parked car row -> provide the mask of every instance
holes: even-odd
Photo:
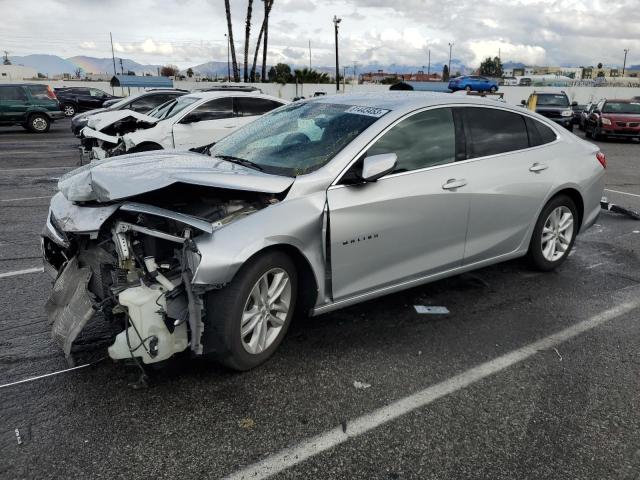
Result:
[[[603,99],[598,102],[590,104],[581,116],[581,127],[585,132],[586,136],[596,140],[609,137],[618,138],[634,138],[640,140],[640,100],[610,99]]]
[[[553,270],[568,258],[577,234],[595,223],[599,213],[607,160],[596,146],[569,133],[550,118],[525,109],[474,96],[413,92],[394,92],[329,96],[296,102],[267,111],[285,102],[259,94],[232,91],[185,94],[144,115],[128,110],[101,113],[91,117],[83,135],[113,145],[138,143],[151,132],[158,143],[163,136],[179,139],[210,121],[234,131],[201,153],[178,151],[145,152],[96,162],[62,176],[50,206],[42,241],[45,269],[56,281],[46,308],[56,340],[68,357],[76,336],[101,313],[116,329],[108,356],[154,364],[183,351],[193,356],[211,354],[231,369],[246,370],[263,363],[276,351],[295,315],[317,315],[380,296],[524,255],[540,270]],[[140,130],[122,134],[109,129],[120,122]],[[211,122],[208,132],[219,128]]]

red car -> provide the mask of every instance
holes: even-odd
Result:
[[[585,125],[586,135],[596,140],[603,137],[636,138],[640,140],[640,102],[633,100],[624,100],[608,99],[600,102],[588,117]]]

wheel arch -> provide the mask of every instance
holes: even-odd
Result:
[[[127,151],[127,153],[135,153],[139,152],[155,150],[164,150],[164,147],[160,144],[156,142],[152,141],[145,141],[138,144],[134,146],[134,147]],[[146,150],[149,148],[147,147],[155,147],[150,150]]]
[[[291,244],[282,243],[267,246],[253,253],[243,264],[244,265],[269,252],[278,251],[285,253],[294,262],[298,276],[298,295],[296,307],[296,314],[308,315],[311,310],[315,305],[319,294],[319,288],[318,281],[310,262],[299,248]],[[232,280],[236,277],[240,269],[234,273]]]
[[[582,224],[584,217],[584,200],[582,195],[576,188],[570,187],[566,187],[554,193],[545,203],[545,205],[554,198],[560,195],[565,195],[572,199],[578,211],[578,223],[582,228]]]

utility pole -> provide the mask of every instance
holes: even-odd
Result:
[[[116,65],[115,58],[113,43],[112,34],[110,31],[110,39],[112,52],[113,68],[114,72],[114,76],[117,75]]]
[[[354,79],[356,86],[359,82],[358,81],[357,73],[356,75],[357,69],[357,61],[354,61],[353,64],[353,73]]]
[[[339,69],[339,61],[338,38],[338,26],[341,21],[341,19],[334,15],[333,21],[334,25],[335,33],[335,49],[336,71],[336,90],[338,94],[340,90]]]
[[[123,61],[121,57],[119,60],[119,61],[121,68],[121,74],[124,75],[123,65]]]
[[[230,82],[230,40],[228,36],[229,35],[225,33],[224,35],[226,39],[227,43],[227,64],[228,70],[227,81]]]
[[[311,48],[311,44],[310,39],[308,43],[309,47],[309,68],[310,72],[312,68],[312,61]]]
[[[627,55],[629,51],[629,49],[624,49],[624,60],[622,72],[622,77],[624,77],[625,73],[626,65]]]
[[[449,47],[449,56],[448,69],[449,77],[451,77],[451,67],[452,49],[454,43],[448,43]]]
[[[427,76],[427,80],[430,80],[430,47],[428,50],[428,59]]]

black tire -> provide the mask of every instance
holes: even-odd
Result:
[[[285,253],[278,251],[270,251],[253,259],[243,266],[229,285],[222,289],[210,291],[207,295],[206,302],[207,322],[205,326],[205,343],[212,348],[214,358],[220,363],[234,370],[245,371],[254,368],[263,363],[274,353],[282,341],[292,320],[297,296],[297,273],[294,262]],[[282,327],[277,336],[267,349],[257,354],[250,353],[245,349],[241,335],[241,321],[245,306],[252,290],[260,278],[271,270],[276,268],[284,270],[289,276],[291,288],[290,305]]]
[[[601,140],[603,140],[603,138],[601,134],[598,131],[596,127],[594,127],[591,133],[591,138],[596,141]]]
[[[64,113],[65,117],[70,118],[76,115],[77,111],[77,107],[72,103],[64,103],[61,105],[61,109]]]
[[[491,87],[490,90],[491,93],[495,93],[497,90],[497,88],[495,87]]]
[[[144,143],[142,144],[137,146],[125,153],[134,153],[145,152],[150,151],[163,150],[163,146],[153,143]]]
[[[51,125],[51,121],[47,115],[40,113],[34,113],[29,116],[27,123],[29,130],[36,133],[45,133],[49,131]]]
[[[576,206],[573,200],[567,195],[561,194],[552,198],[543,209],[535,225],[527,255],[528,260],[535,269],[543,271],[550,271],[555,269],[561,265],[568,257],[574,244],[576,236],[580,228],[578,214]],[[552,261],[546,258],[543,253],[542,244],[542,237],[543,229],[551,213],[559,207],[565,207],[571,212],[573,219],[572,236],[568,246],[561,257]]]
[[[471,92],[471,90],[472,90],[470,86],[466,86],[465,89],[467,92]]]
[[[573,132],[573,124],[571,124],[567,127],[566,127],[569,132]]]

